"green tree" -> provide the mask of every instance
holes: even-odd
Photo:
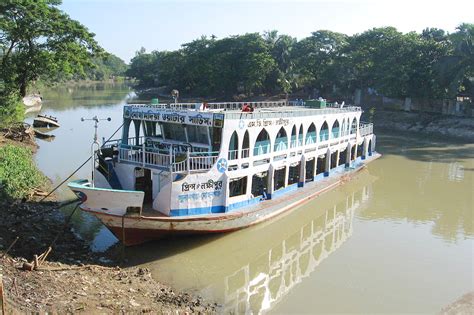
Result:
[[[155,86],[157,74],[156,69],[157,55],[154,53],[147,53],[143,47],[138,51],[136,52],[135,56],[131,61],[130,66],[126,72],[126,75],[132,77],[136,78],[140,80],[139,85],[142,87],[146,87]]]
[[[464,23],[457,27],[457,31],[448,36],[453,48],[451,53],[443,57],[439,65],[439,79],[443,87],[446,89],[448,96],[453,97],[459,92],[470,91],[472,96],[474,78],[474,24]]]
[[[84,69],[92,64],[92,56],[100,54],[102,50],[94,39],[94,34],[90,32],[82,25],[57,8],[62,2],[58,0],[3,0],[0,4],[0,12],[1,16],[0,25],[0,43],[2,49],[1,62],[2,66],[1,74],[6,89],[19,91],[20,95],[25,96],[29,84],[40,78],[44,81],[54,81],[71,78],[76,74],[84,75]]]
[[[338,62],[342,50],[347,44],[347,35],[335,32],[324,30],[313,32],[311,36],[303,39],[296,44],[293,54],[299,77],[300,84],[305,86],[319,89],[323,94],[327,94],[333,91],[334,87],[341,84],[342,77],[338,76],[338,72],[340,71]]]

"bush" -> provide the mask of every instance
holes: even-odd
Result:
[[[4,127],[9,125],[13,123],[22,121],[24,117],[24,113],[25,109],[18,94],[13,92],[4,92],[0,94],[0,127]]]
[[[11,145],[0,147],[0,196],[8,198],[22,198],[27,197],[30,191],[34,188],[38,187],[44,183],[45,178],[36,167],[33,161],[32,152],[27,148]]]

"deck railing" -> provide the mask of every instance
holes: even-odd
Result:
[[[224,110],[234,112],[224,112],[226,119],[250,119],[273,118],[300,117],[305,116],[322,115],[336,113],[361,111],[361,107],[355,106],[344,106],[333,103],[327,103],[326,108],[314,108],[306,107],[304,101],[291,101],[282,100],[278,101],[252,102],[230,102],[208,103],[188,103],[166,104],[153,105],[147,104],[128,104],[128,106],[155,109],[157,108],[165,110],[199,110],[219,111]],[[254,109],[259,109],[261,110],[250,112],[245,112],[239,111],[245,106],[250,106]],[[282,108],[278,111],[266,111],[264,110],[272,108]],[[299,108],[295,111],[293,108]],[[288,107],[292,107],[290,110]]]
[[[239,150],[229,150],[228,153],[228,160],[233,160],[238,159],[238,154]]]
[[[244,148],[246,149],[242,149],[241,159],[242,158],[248,158],[250,155],[250,149],[248,148]]]
[[[147,167],[165,170],[172,170],[172,172],[189,172],[210,170],[217,160],[218,152],[198,152],[180,153],[176,155],[169,153],[162,153],[154,151],[143,146],[139,146],[121,145],[119,148],[119,161],[126,162],[143,167]]]
[[[361,136],[365,136],[373,133],[373,124],[371,123],[365,123],[361,122],[359,126],[359,131]]]

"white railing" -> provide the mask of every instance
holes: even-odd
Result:
[[[169,154],[165,154],[146,150],[145,148],[137,146],[119,147],[119,161],[131,163],[140,166],[153,168],[170,170],[173,172],[203,171],[211,169],[216,162],[218,155],[214,152],[210,152],[208,156],[204,155],[207,153],[187,153],[183,159],[184,160],[176,161],[176,156]]]
[[[347,106],[349,107],[338,108],[334,108],[312,109],[309,108],[305,109],[294,110],[290,109],[283,109],[279,111],[269,111],[247,112],[225,112],[225,119],[252,119],[275,118],[283,118],[298,117],[320,115],[339,113],[352,112],[360,112],[362,108],[354,106]]]
[[[228,155],[228,160],[233,160],[238,159],[238,154],[239,150],[229,150]]]
[[[174,111],[179,110],[185,111],[190,109],[195,110],[226,110],[230,111],[234,110],[240,112],[228,112],[224,113],[226,119],[250,119],[273,118],[299,117],[304,116],[321,115],[335,113],[361,111],[361,107],[355,106],[346,106],[342,107],[331,103],[327,103],[327,107],[322,109],[305,107],[305,102],[279,100],[281,101],[247,102],[227,102],[205,103],[177,103],[155,105],[145,104],[129,104],[127,106],[149,108],[158,108],[164,110],[170,110]],[[244,106],[250,106],[254,109],[275,108],[280,108],[283,110],[275,111],[249,111],[244,112],[240,111]],[[298,110],[294,110],[293,108],[299,108]],[[290,109],[287,107],[294,107]]]
[[[242,149],[241,158],[248,158],[250,155],[250,149],[248,148],[244,148],[246,149]]]
[[[361,136],[369,135],[373,133],[373,124],[371,123],[360,123],[359,127],[359,131]]]
[[[165,109],[180,110],[198,109],[215,110],[223,109],[230,110],[239,110],[246,106],[250,106],[255,109],[258,108],[270,108],[288,106],[301,106],[294,102],[288,102],[285,100],[281,100],[279,101],[273,101],[251,102],[215,102],[207,103],[203,102],[191,103],[176,103],[154,105],[148,104],[128,104],[128,106],[139,107],[145,107]]]

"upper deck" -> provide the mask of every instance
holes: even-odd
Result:
[[[292,155],[305,153],[314,154],[332,146],[354,141],[373,132],[372,124],[358,124],[362,108],[334,103],[326,104],[326,108],[316,108],[309,106],[304,102],[273,101],[267,102],[186,103],[151,105],[139,105],[131,104],[124,107],[124,123],[122,139],[116,144],[119,148],[118,161],[154,169],[167,170],[174,172],[200,172],[210,170],[220,156],[229,160],[240,159],[249,163],[258,160],[281,159],[282,154]]]
[[[361,112],[361,107],[355,106],[345,106],[344,104],[332,103],[326,103],[325,108],[317,108],[309,106],[303,101],[290,101],[283,100],[279,101],[251,102],[228,102],[206,103],[178,103],[151,105],[143,104],[130,104],[125,106],[124,111],[124,118],[130,118],[134,119],[192,124],[214,126],[218,126],[220,120],[226,119],[258,119],[281,118],[299,117],[354,112]],[[243,110],[247,107],[248,111]]]

